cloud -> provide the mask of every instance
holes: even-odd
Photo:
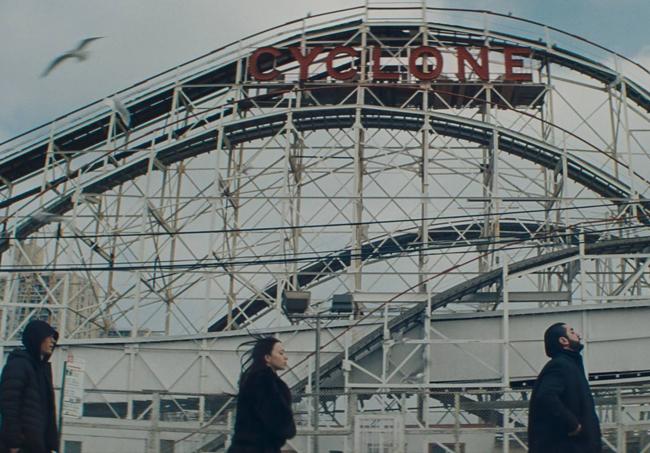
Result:
[[[117,0],[100,3],[81,0],[63,0],[55,2],[43,2],[36,0],[23,0],[19,2],[4,2],[0,23],[5,35],[11,37],[0,42],[0,57],[2,64],[0,84],[4,99],[0,108],[0,121],[5,135],[13,136],[122,89],[241,38],[306,15],[350,7],[347,0],[332,0],[326,4],[317,0],[307,0],[297,3],[292,0],[275,0],[271,2],[244,0],[233,2],[202,0],[181,1],[173,0]],[[84,63],[67,62],[43,80],[38,77],[51,59],[74,46],[79,40],[89,36],[106,36],[103,40],[92,43],[92,57]],[[490,4],[490,10],[535,19],[540,15],[539,7],[510,0],[496,0]],[[430,7],[481,8],[475,2],[467,0],[429,2]],[[430,21],[455,21],[451,13],[430,12]],[[641,58],[647,58],[647,49],[641,53]]]
[[[0,58],[3,63],[0,89],[3,93],[3,102],[0,108],[0,125],[12,136],[169,69],[222,46],[269,27],[301,17],[309,11],[314,13],[323,11],[322,4],[314,0],[302,2],[298,5],[288,0],[269,2],[224,2],[202,1],[183,2],[168,0],[118,0],[102,3],[73,0],[43,3],[36,0],[4,3],[0,24],[6,36],[13,37],[0,45]],[[91,45],[91,58],[82,63],[68,61],[43,80],[39,76],[52,58],[75,46],[79,40],[90,36],[102,36],[106,38]],[[348,2],[339,0],[328,3],[327,9],[347,7]]]

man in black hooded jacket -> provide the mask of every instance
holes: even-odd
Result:
[[[544,336],[545,352],[551,359],[543,368],[534,386],[530,401],[528,431],[529,453],[600,453],[602,449],[600,428],[589,384],[586,377],[580,352],[583,347],[580,337],[571,326],[563,323],[556,323],[547,329]]]
[[[46,322],[38,320],[29,323],[23,331],[22,340],[24,348],[10,353],[0,379],[0,409],[1,421],[0,436],[6,453],[48,453],[58,450],[58,442],[51,366],[49,360],[58,338],[58,333]]]

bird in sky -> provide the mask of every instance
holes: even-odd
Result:
[[[54,222],[58,222],[69,223],[69,219],[63,216],[43,210],[39,210],[31,215],[32,219],[37,221],[43,224],[48,224]]]
[[[48,66],[45,70],[41,75],[41,78],[45,77],[55,68],[66,60],[69,59],[76,59],[79,61],[83,61],[87,59],[89,55],[88,49],[86,49],[89,44],[94,41],[103,38],[101,37],[92,37],[81,40],[77,46],[77,47],[64,53],[52,60]]]
[[[131,116],[129,111],[121,99],[117,97],[112,97],[104,100],[105,104],[115,111],[117,115],[120,119],[126,128],[129,128],[131,123]]]

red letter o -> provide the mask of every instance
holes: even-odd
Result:
[[[410,73],[420,80],[432,80],[437,78],[442,73],[443,62],[442,55],[438,49],[426,46],[422,46],[413,50],[409,58],[409,69]],[[435,67],[431,72],[424,72],[417,68],[416,61],[422,56],[430,56],[434,58],[436,62]]]

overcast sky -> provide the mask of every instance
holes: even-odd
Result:
[[[360,3],[348,0],[122,0],[0,0],[0,76],[0,142],[81,106],[105,97],[116,91],[257,31],[301,17],[309,12],[313,14],[356,5]],[[650,16],[650,0],[492,0],[488,2],[475,0],[429,0],[429,6],[452,6],[492,10],[546,23],[587,38],[645,64],[650,64],[650,33],[647,21]],[[93,43],[91,59],[82,63],[68,62],[44,79],[38,78],[52,58],[76,45],[79,40],[91,36],[104,36],[102,40]]]

